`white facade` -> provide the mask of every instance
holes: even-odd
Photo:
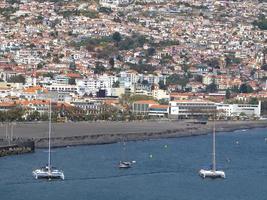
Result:
[[[193,116],[201,116],[205,115],[209,116],[213,115],[214,111],[216,110],[218,116],[231,117],[240,116],[244,115],[250,117],[254,116],[256,117],[260,117],[261,113],[261,103],[260,101],[258,105],[252,104],[225,104],[209,102],[199,101],[194,101],[191,100],[187,101],[170,101],[169,106],[170,104],[170,115],[178,116],[182,117],[182,116],[186,117]]]
[[[77,81],[77,85],[80,89],[80,91],[88,94],[92,93],[94,95],[101,89],[105,89],[108,93],[112,87],[113,83],[117,81],[118,80],[116,76],[112,76],[104,75],[103,76],[95,77],[91,77],[86,79],[78,80]],[[111,96],[109,95],[111,94],[107,93],[108,96]]]
[[[261,103],[260,100],[258,105],[252,104],[217,104],[217,110],[220,111],[219,114],[229,117],[236,116],[240,116],[243,114],[247,116],[251,116],[260,117],[261,113]]]
[[[129,0],[100,0],[99,2],[101,6],[108,7],[116,7],[120,5],[127,4],[131,1]]]
[[[170,115],[180,117],[185,117],[185,118],[193,116],[209,116],[213,115],[213,114],[216,109],[215,103],[211,102],[200,101],[194,101],[190,100],[186,101],[180,100],[182,101],[171,101],[169,102],[170,110]]]
[[[75,85],[71,85],[57,84],[53,84],[51,85],[47,85],[44,87],[50,91],[52,91],[64,93],[78,93],[79,91],[77,86]]]

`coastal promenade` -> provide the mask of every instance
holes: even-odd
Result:
[[[52,146],[57,147],[77,145],[96,144],[101,144],[118,142],[124,140],[138,140],[162,138],[178,137],[193,136],[207,134],[212,132],[213,122],[209,122],[206,124],[199,124],[188,121],[143,121],[123,122],[100,121],[96,122],[78,122],[58,123],[52,124]],[[34,123],[17,123],[14,125],[13,138],[14,140],[29,139],[34,141],[37,148],[42,148],[47,146],[47,135],[48,127],[47,122],[36,122]],[[232,131],[240,129],[245,129],[263,127],[267,127],[267,120],[261,120],[257,121],[216,121],[216,128],[217,132],[228,131]],[[6,135],[5,130],[5,125],[0,125],[0,138],[5,138]]]

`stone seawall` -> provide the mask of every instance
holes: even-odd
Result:
[[[53,123],[52,126],[51,143],[52,147],[58,147],[93,144],[104,144],[118,142],[125,140],[142,140],[162,138],[193,136],[208,134],[212,132],[213,126],[213,122],[208,120],[207,124],[195,123],[191,121],[181,120],[174,121],[172,120],[166,120],[164,121],[143,121],[121,122],[102,121],[96,122],[83,122]],[[36,122],[34,123],[17,123],[14,129],[13,139],[16,141],[34,141],[36,148],[48,148],[48,126],[47,122]],[[260,120],[256,121],[216,121],[216,132],[229,132],[240,129],[261,128],[267,127],[267,120]],[[5,138],[5,126],[0,127],[0,138]],[[0,141],[0,147],[1,145],[1,139]]]
[[[28,153],[34,152],[35,148],[35,146],[34,141],[27,141],[23,142],[19,141],[20,142],[13,141],[12,144],[1,144],[0,149],[0,157],[11,155],[15,155],[19,154]]]

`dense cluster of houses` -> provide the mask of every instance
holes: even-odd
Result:
[[[225,117],[244,115],[260,117],[261,104],[249,104],[251,99],[265,100],[267,93],[266,79],[267,75],[267,52],[266,43],[267,37],[266,30],[262,30],[252,23],[258,19],[259,14],[264,14],[267,5],[265,1],[260,1],[184,0],[175,1],[157,0],[129,0],[67,1],[61,2],[51,1],[21,0],[15,1],[1,0],[0,8],[0,110],[5,111],[13,108],[20,107],[41,112],[47,112],[47,99],[52,98],[52,102],[85,110],[89,113],[97,113],[103,111],[103,106],[107,104],[121,110],[129,109],[136,114],[143,114],[151,116],[168,116],[182,118],[203,114],[208,111],[223,111]],[[155,103],[147,102],[123,102],[126,96],[142,96],[145,100],[154,98]],[[236,91],[244,84],[252,89],[248,92]],[[212,84],[216,85],[215,91],[208,91]],[[225,99],[232,100],[232,104],[226,104]],[[114,33],[119,33],[118,38],[113,38]],[[136,40],[140,43],[136,46],[132,45]],[[122,48],[125,42],[128,46]],[[107,54],[106,49],[110,49]],[[231,94],[226,93],[231,90]]]

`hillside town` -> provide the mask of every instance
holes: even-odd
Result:
[[[216,114],[219,119],[260,119],[267,111],[266,99],[267,95],[267,4],[266,0],[150,0],[5,0],[0,1],[0,121],[24,121],[47,120],[50,98],[53,103],[53,121],[114,120],[135,120],[152,118],[191,119],[208,118]]]

